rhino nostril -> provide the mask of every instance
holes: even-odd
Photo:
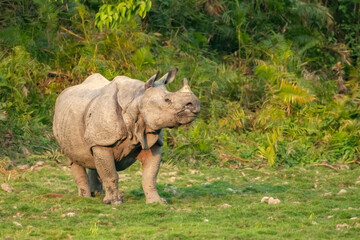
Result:
[[[193,109],[194,107],[193,103],[191,102],[188,103],[184,106],[189,109]]]
[[[169,103],[170,105],[171,101],[169,98],[168,98],[165,98],[165,102]]]

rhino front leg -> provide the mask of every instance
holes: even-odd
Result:
[[[90,191],[88,183],[88,179],[85,168],[69,160],[71,162],[70,165],[73,177],[78,188],[78,195],[84,197],[90,197]]]
[[[109,204],[119,205],[123,203],[122,197],[120,196],[118,188],[118,181],[119,177],[116,171],[112,148],[103,147],[97,146],[92,148],[96,169],[103,183],[105,191],[105,197],[103,200],[104,203]]]
[[[160,197],[156,188],[156,184],[157,176],[160,166],[161,160],[161,147],[156,144],[151,148],[146,150],[141,151],[137,158],[142,162],[142,185],[146,200],[146,204],[147,203],[161,202],[166,203],[165,199]]]

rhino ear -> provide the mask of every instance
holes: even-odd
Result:
[[[157,73],[154,75],[148,80],[147,81],[145,84],[145,89],[147,89],[151,87],[153,87],[154,83],[154,81],[156,81],[158,77],[160,72],[158,70]]]
[[[176,74],[178,70],[179,69],[175,67],[173,68],[167,73],[157,81],[156,80],[155,86],[163,85],[171,83],[175,78]]]

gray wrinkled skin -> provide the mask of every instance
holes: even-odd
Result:
[[[147,203],[166,201],[158,195],[156,188],[156,180],[160,165],[162,140],[162,128],[176,127],[192,122],[200,111],[200,102],[191,91],[186,79],[183,80],[183,87],[176,92],[167,92],[165,85],[174,80],[177,71],[175,67],[157,81],[158,73],[150,78],[146,83],[123,76],[118,76],[110,82],[98,73],[90,76],[81,84],[67,88],[59,96],[56,102],[53,129],[55,137],[70,163],[72,173],[78,188],[79,196],[90,197],[92,191],[101,191],[102,187],[99,178],[100,178],[105,191],[104,203],[120,205],[123,201],[118,189],[118,176],[117,172],[126,169],[138,159],[142,164],[142,184]],[[85,168],[89,169],[89,177]]]

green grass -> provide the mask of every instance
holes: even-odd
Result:
[[[103,195],[92,198],[77,198],[77,191],[69,169],[47,161],[41,169],[27,170],[0,171],[0,182],[9,184],[14,190],[11,194],[0,189],[0,239],[215,239],[358,239],[360,230],[360,190],[360,167],[349,170],[336,170],[325,167],[315,166],[277,170],[269,169],[230,169],[202,167],[198,169],[191,169],[181,166],[164,164],[159,174],[158,187],[160,194],[168,199],[169,205],[146,204],[141,187],[140,165],[136,164],[120,174],[119,188],[125,193],[125,202],[121,207],[102,204]],[[265,196],[281,199],[281,204],[271,205],[260,201]],[[341,195],[336,194],[343,188],[348,192]],[[341,228],[339,224],[348,224]],[[73,217],[66,214],[75,213]]]

